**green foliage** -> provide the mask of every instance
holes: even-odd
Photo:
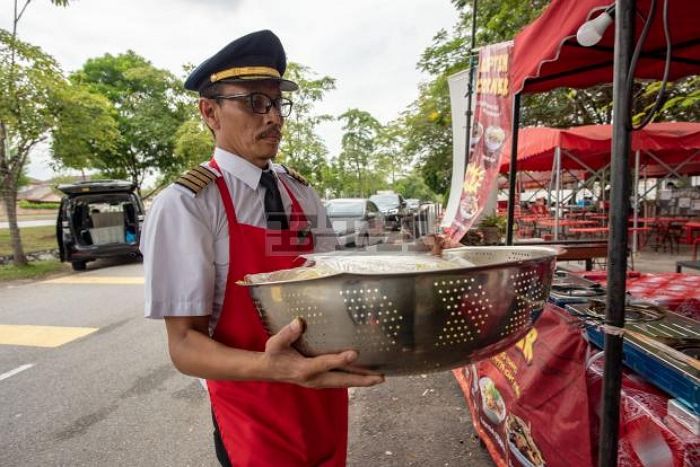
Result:
[[[666,99],[659,112],[655,117],[654,121],[697,121],[700,116],[700,76],[692,76],[668,85]],[[636,104],[636,112],[633,118],[634,123],[638,124],[652,108],[657,94],[661,87],[661,82],[658,81],[639,86],[639,90],[634,100]]]
[[[507,217],[493,213],[482,218],[479,224],[479,227],[482,228],[494,227],[498,229],[501,234],[505,233],[507,224]]]
[[[110,101],[103,96],[90,91],[86,87],[76,84],[71,84],[63,87],[57,91],[58,97],[55,107],[55,114],[57,118],[51,145],[54,159],[59,166],[80,169],[99,165],[98,155],[115,151],[119,140],[119,132],[116,120],[116,112]]]
[[[20,200],[18,204],[20,208],[25,209],[47,210],[54,209],[58,209],[60,204],[55,202],[33,202],[26,200]]]
[[[55,60],[40,49],[17,39],[18,23],[28,7],[30,0],[21,5],[16,0],[12,21],[12,33],[0,28],[0,120],[0,191],[10,224],[10,241],[13,251],[13,260],[16,266],[25,266],[27,261],[23,250],[21,236],[16,224],[16,208],[17,190],[22,182],[23,171],[30,151],[37,143],[43,140],[55,123],[51,110],[51,105],[54,101],[52,94],[54,87],[60,89],[64,81],[62,74]],[[68,6],[69,0],[50,0],[55,5]]]
[[[22,237],[24,241],[24,245],[27,252],[33,252],[49,250],[57,248],[56,232],[56,228],[53,224],[52,226],[46,226],[25,228],[21,228]],[[0,256],[8,255],[12,254],[9,229],[0,229]]]
[[[128,178],[140,187],[145,177],[156,172],[171,173],[187,164],[174,153],[178,129],[193,114],[194,98],[184,92],[181,82],[168,71],[156,68],[149,61],[132,51],[115,56],[109,54],[88,60],[81,69],[71,76],[71,81],[88,87],[111,102],[119,136],[114,145],[97,149],[92,157],[92,166],[113,178]]]
[[[66,84],[57,62],[39,48],[12,37],[9,32],[0,29],[0,89],[4,90],[0,95],[0,121],[5,127],[11,153],[5,155],[3,146],[2,172],[3,182],[10,182],[4,177],[14,177],[13,184],[21,172],[29,152],[32,147],[47,137],[49,130],[53,128],[56,122],[56,117],[53,111],[53,103],[58,99],[57,90]]]
[[[393,185],[393,190],[398,193],[402,194],[403,198],[415,198],[424,201],[439,201],[437,195],[431,190],[418,170],[415,170],[404,177],[396,181]]]
[[[444,194],[448,192],[452,168],[452,134],[449,95],[446,76],[440,76],[430,83],[421,86],[419,97],[402,116],[402,121],[405,128],[406,139],[404,149],[406,154],[416,158],[423,178],[432,191],[439,194]]]
[[[5,265],[0,265],[0,282],[27,279],[36,279],[44,277],[52,273],[60,272],[65,269],[65,265],[56,260],[48,260],[44,261],[36,261],[23,266]]]
[[[174,151],[177,160],[179,164],[166,173],[172,178],[178,175],[186,169],[193,167],[210,158],[214,148],[214,140],[208,128],[198,119],[193,118],[184,122],[177,131],[175,138],[176,140]]]
[[[406,174],[407,169],[411,167],[413,158],[411,154],[406,152],[404,148],[406,140],[404,128],[399,119],[386,125],[380,127],[376,140],[375,163],[381,173],[386,173],[391,186],[394,186],[398,179],[402,177]]]
[[[294,104],[292,114],[286,119],[283,131],[283,137],[277,161],[288,165],[301,173],[319,192],[324,192],[331,184],[329,171],[330,167],[327,161],[328,150],[317,133],[317,128],[321,123],[333,120],[332,116],[324,114],[316,114],[313,107],[323,99],[324,95],[335,88],[335,79],[327,76],[318,78],[308,67],[295,63],[290,63],[284,76],[300,84],[300,89],[290,96]]]
[[[349,109],[338,118],[343,124],[344,133],[341,142],[342,151],[333,165],[340,175],[339,179],[344,190],[343,196],[352,196],[365,197],[387,184],[375,157],[376,143],[379,134],[382,128],[381,124],[368,112],[357,109]]]

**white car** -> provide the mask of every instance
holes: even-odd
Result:
[[[385,220],[383,215],[375,204],[367,199],[359,198],[342,198],[340,199],[332,199],[325,203],[326,211],[341,245],[355,245],[359,247],[364,247],[382,242],[384,238]]]

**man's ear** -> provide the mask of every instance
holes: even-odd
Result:
[[[200,97],[198,105],[201,116],[206,125],[212,130],[218,130],[220,125],[219,124],[219,120],[218,107],[215,100],[202,97]]]

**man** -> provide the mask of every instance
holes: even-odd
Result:
[[[251,466],[344,466],[347,446],[347,386],[371,386],[384,381],[381,375],[333,371],[349,367],[358,355],[352,351],[306,359],[291,346],[303,333],[304,322],[297,319],[272,337],[266,333],[246,289],[235,284],[243,275],[293,267],[298,255],[331,246],[320,235],[328,231],[324,208],[315,192],[297,174],[271,162],[278,151],[284,119],[289,113],[292,103],[280,93],[298,89],[296,84],[283,78],[287,60],[280,41],[271,31],[261,31],[236,39],[195,69],[184,84],[187,89],[198,92],[201,117],[214,135],[216,146],[212,160],[189,171],[157,197],[146,219],[141,242],[146,278],[146,317],[165,319],[171,360],[182,373],[207,379],[214,417],[216,453],[222,465]]]

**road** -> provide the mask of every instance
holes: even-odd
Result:
[[[0,285],[0,400],[0,420],[0,466],[108,465],[113,466],[216,466],[211,441],[211,421],[206,393],[197,380],[177,373],[168,359],[163,322],[143,319],[142,268],[139,263],[102,263],[91,263],[87,272],[69,274],[39,282],[22,282]],[[351,391],[350,447],[348,461],[349,466],[492,466],[488,457],[475,440],[460,388],[450,373],[388,379],[383,386]]]
[[[21,228],[35,227],[44,226],[49,226],[56,225],[56,219],[45,219],[41,220],[22,220],[18,221],[18,227]],[[9,223],[4,221],[0,223],[0,229],[9,229]]]

